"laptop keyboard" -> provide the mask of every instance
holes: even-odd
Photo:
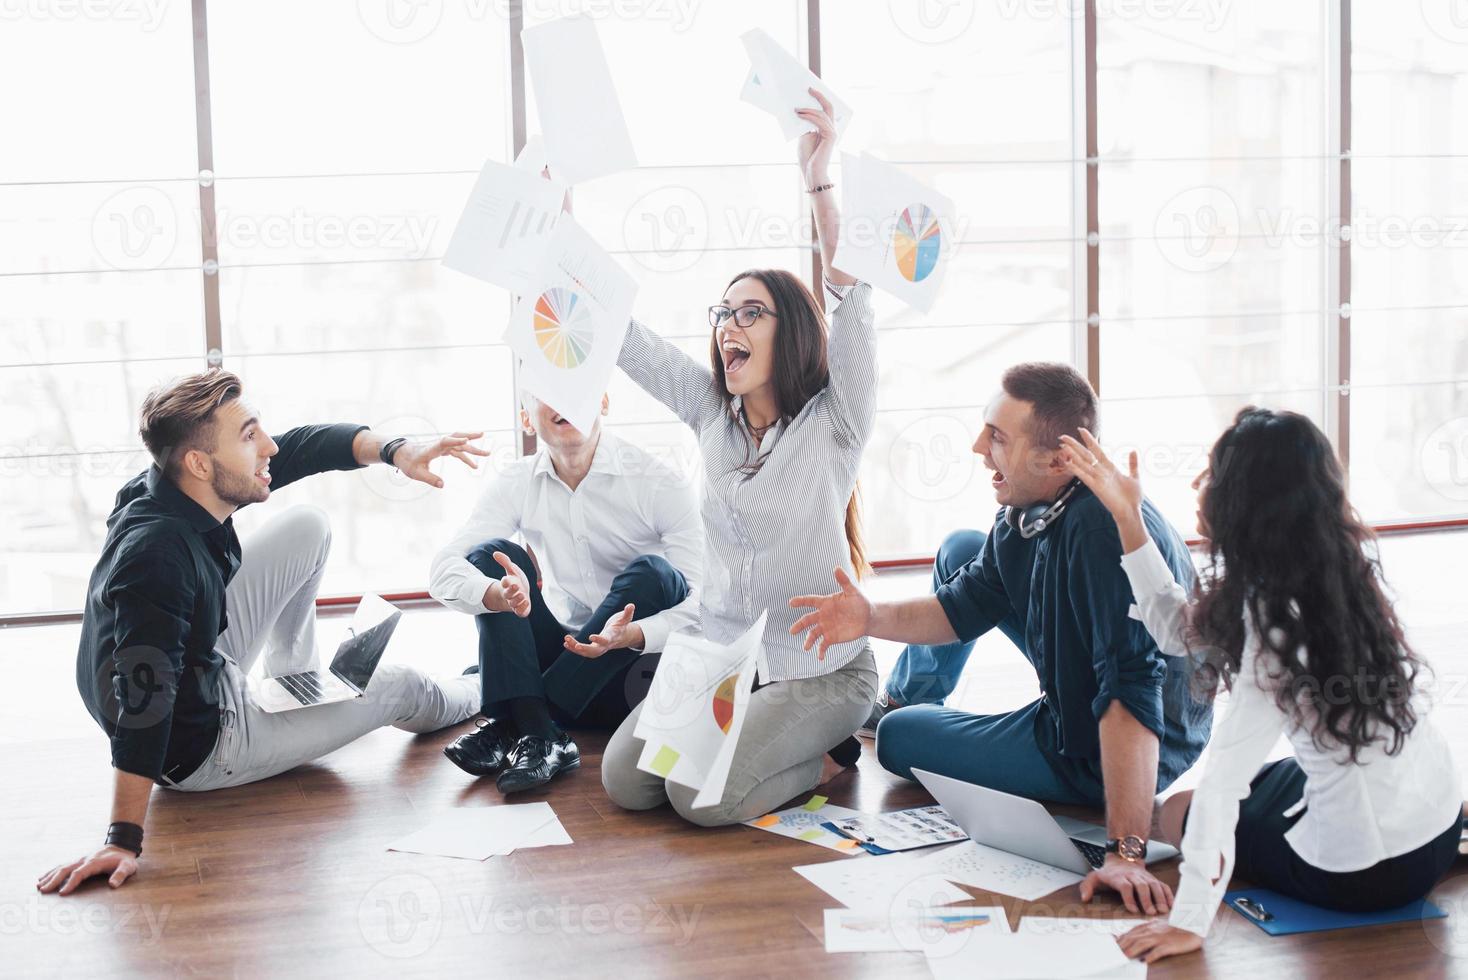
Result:
[[[1104,847],[1089,842],[1071,838],[1071,841],[1093,868],[1099,868],[1105,863],[1106,852]]]
[[[319,703],[323,700],[324,694],[319,671],[308,671],[279,677],[275,679],[293,696],[303,705],[311,705]]]

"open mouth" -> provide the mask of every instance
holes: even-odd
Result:
[[[991,484],[997,491],[1006,485],[1006,481],[1002,473],[996,470],[991,478]]]
[[[725,340],[722,347],[725,371],[726,375],[733,375],[743,368],[750,358],[750,350],[735,340]]]
[[[268,464],[255,472],[255,478],[263,485],[268,486],[271,481],[271,476],[269,472]]]

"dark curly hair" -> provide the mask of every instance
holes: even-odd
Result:
[[[1400,623],[1383,588],[1374,535],[1348,501],[1344,472],[1326,435],[1307,418],[1297,413],[1246,407],[1211,448],[1200,526],[1208,538],[1210,564],[1199,584],[1199,599],[1191,618],[1190,646],[1204,654],[1198,679],[1207,689],[1231,683],[1240,668],[1247,619],[1272,658],[1260,658],[1260,685],[1275,691],[1279,707],[1299,726],[1308,727],[1317,747],[1346,747],[1354,763],[1362,749],[1378,741],[1395,755],[1418,720],[1411,698],[1423,664],[1407,643]]]

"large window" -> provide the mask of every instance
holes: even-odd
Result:
[[[303,4],[260,3],[83,8],[29,5],[0,31],[0,217],[0,473],[0,615],[78,608],[116,489],[147,462],[136,440],[136,411],[150,386],[216,360],[241,374],[270,428],[342,418],[405,434],[482,427],[495,457],[479,474],[453,468],[439,493],[377,469],[313,479],[278,496],[327,507],[337,527],[327,592],[421,591],[431,555],[519,446],[513,363],[500,338],[511,297],[438,264],[461,205],[484,158],[507,160],[537,125],[533,95],[512,58],[511,30],[584,9],[595,18],[642,166],[576,188],[576,216],[640,281],[636,314],[702,361],[707,355],[706,307],[743,268],[776,265],[812,279],[816,266],[795,152],[765,115],[736,99],[748,64],[738,35],[757,26],[819,70],[857,111],[843,148],[877,153],[952,197],[960,214],[955,260],[939,303],[925,316],[879,294],[881,382],[878,428],[861,470],[869,551],[879,559],[931,554],[950,528],[988,523],[994,500],[970,447],[1003,368],[1022,359],[1066,359],[1091,374],[1103,394],[1105,442],[1142,448],[1149,490],[1179,527],[1192,528],[1190,482],[1215,436],[1244,403],[1296,408],[1320,422],[1349,457],[1355,500],[1373,521],[1423,520],[1468,514],[1468,33],[1451,0],[1201,4],[812,2],[658,3]],[[610,382],[612,428],[697,473],[692,435],[619,373]],[[238,519],[246,534],[271,512],[247,508]]]

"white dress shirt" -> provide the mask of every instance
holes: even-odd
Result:
[[[429,594],[448,607],[471,614],[484,613],[483,595],[493,581],[468,561],[466,555],[489,539],[522,537],[542,567],[544,600],[557,619],[572,632],[581,629],[609,592],[613,580],[634,558],[647,554],[659,554],[684,575],[690,592],[681,604],[647,618],[634,614],[645,636],[643,651],[662,651],[669,635],[695,622],[704,546],[696,492],[690,477],[603,428],[589,472],[573,492],[558,476],[546,449],[514,462],[485,489],[466,524],[432,561]]]
[[[780,421],[763,438],[757,450],[745,425],[731,414],[716,389],[710,369],[634,320],[629,327],[617,364],[641,387],[676,413],[697,434],[704,471],[702,512],[706,546],[700,614],[703,633],[716,643],[730,643],[768,611],[760,664],[760,679],[781,682],[839,670],[867,648],[867,638],[831,645],[824,659],[803,648],[803,637],[789,635],[790,626],[804,611],[789,607],[791,596],[835,592],[833,569],[839,566],[854,578],[845,531],[845,517],[864,448],[873,430],[877,396],[876,336],[870,284],[860,283],[841,289],[827,282],[828,299],[839,302],[829,316],[828,364],[830,381],[787,423]]]
[[[1206,936],[1234,868],[1239,802],[1249,795],[1251,782],[1283,731],[1306,778],[1303,799],[1284,814],[1306,811],[1285,836],[1292,850],[1308,864],[1327,872],[1355,872],[1413,850],[1441,835],[1458,815],[1463,801],[1458,776],[1446,738],[1425,718],[1425,706],[1419,699],[1419,720],[1397,754],[1390,756],[1379,742],[1362,749],[1353,764],[1345,747],[1317,747],[1308,726],[1296,725],[1278,705],[1268,680],[1279,675],[1277,658],[1263,646],[1247,617],[1244,647],[1227,714],[1214,729],[1200,782],[1192,798],[1182,847],[1183,863],[1170,924]],[[1121,558],[1143,621],[1165,655],[1186,655],[1183,634],[1188,599],[1152,541]],[[1260,664],[1266,668],[1261,685]]]

